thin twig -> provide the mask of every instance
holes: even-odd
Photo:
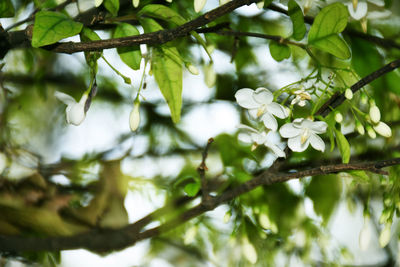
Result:
[[[208,169],[206,165],[206,160],[208,155],[208,151],[211,145],[214,140],[213,138],[210,138],[208,141],[206,146],[202,154],[202,160],[198,168],[197,169],[197,173],[198,171],[201,180],[202,200],[203,203],[207,203],[210,199],[210,196],[208,191],[207,180],[205,176],[205,173]]]

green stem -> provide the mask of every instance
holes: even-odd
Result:
[[[101,57],[108,65],[116,74],[123,78],[125,83],[130,84],[131,84],[131,80],[130,78],[126,76],[121,73],[109,63],[103,55]]]

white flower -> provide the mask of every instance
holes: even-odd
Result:
[[[262,87],[255,90],[250,89],[246,88],[241,89],[236,92],[235,97],[238,104],[244,108],[249,109],[250,115],[254,118],[260,117],[264,124],[266,128],[270,129],[273,131],[277,131],[278,124],[274,116],[278,117],[282,119],[288,117],[288,113],[286,109],[281,105],[277,103],[273,102],[273,96],[271,92],[267,89]]]
[[[314,122],[308,119],[298,118],[293,121],[292,123],[288,123],[282,126],[279,131],[282,137],[288,138],[288,145],[291,150],[297,152],[301,152],[307,149],[310,144],[315,149],[323,152],[325,148],[325,144],[321,138],[316,134],[321,134],[326,132],[327,127],[326,123],[322,121],[318,121]]]
[[[364,224],[360,232],[359,237],[359,246],[362,251],[366,251],[369,246],[371,239],[371,228],[369,224],[369,218],[367,215],[364,219]]]
[[[343,120],[343,117],[341,113],[340,112],[336,112],[335,114],[335,118],[334,116],[336,122],[340,124]]]
[[[77,126],[81,124],[85,118],[86,114],[85,109],[85,104],[88,98],[88,94],[86,93],[83,94],[79,102],[76,102],[74,98],[69,95],[66,94],[58,91],[55,92],[55,97],[66,104],[67,105],[66,112],[66,117],[67,123],[72,124]]]
[[[269,132],[267,133],[264,131],[260,132],[253,128],[245,125],[240,124],[238,127],[241,131],[238,136],[238,139],[243,142],[253,144],[252,149],[253,150],[259,145],[264,145],[271,150],[278,157],[284,157],[286,156],[283,150],[273,143],[271,139],[273,138],[273,132]]]
[[[197,11],[197,13],[201,11],[205,5],[207,1],[208,0],[194,0],[194,9],[196,13]]]
[[[370,18],[368,19],[373,19],[385,17],[391,14],[389,11],[389,14],[386,10],[382,11],[378,11],[370,12],[367,16],[368,8],[368,2],[377,6],[381,7],[385,4],[383,0],[368,0],[366,1],[350,1],[346,4],[348,8],[349,13],[352,18],[356,20],[360,20],[365,17]]]
[[[306,101],[311,99],[311,95],[303,89],[299,89],[301,90],[297,90],[293,93],[297,96],[291,101],[291,105],[293,105],[297,104],[302,107],[306,105]]]
[[[378,124],[373,126],[373,129],[379,134],[384,137],[388,137],[387,138],[391,137],[392,133],[390,127],[386,124],[385,123],[380,121]]]
[[[247,238],[243,238],[242,241],[242,252],[244,256],[251,264],[255,264],[256,263],[258,258],[256,250],[252,244],[251,244]]]
[[[132,132],[136,131],[139,126],[140,122],[140,114],[139,112],[140,102],[137,100],[134,101],[134,106],[130,114],[129,121],[130,128]]]

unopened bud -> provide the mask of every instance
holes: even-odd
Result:
[[[382,248],[386,246],[389,242],[391,237],[391,223],[387,223],[384,228],[380,234],[379,239],[379,243]]]
[[[249,242],[247,238],[243,238],[242,243],[242,251],[243,255],[251,264],[255,264],[257,261],[257,257],[258,259],[257,253],[253,245]]]
[[[373,126],[374,130],[379,134],[384,137],[388,138],[391,137],[392,134],[391,129],[388,125],[383,122],[380,121],[377,125]]]
[[[376,124],[377,123],[380,121],[381,116],[379,108],[375,105],[373,105],[370,107],[369,114],[370,118],[372,122]]]
[[[345,97],[349,100],[351,100],[353,97],[353,93],[351,89],[349,88],[345,90]]]
[[[213,65],[211,64],[207,64],[209,65],[205,65],[204,68],[205,81],[206,85],[210,88],[214,86],[216,82],[216,73],[214,72]]]
[[[368,216],[364,218],[364,224],[360,232],[359,237],[359,245],[361,250],[366,251],[369,246],[371,238],[371,229],[369,223],[369,218]]]
[[[356,121],[356,129],[360,135],[364,135],[365,134],[365,130],[362,124],[358,121]]]
[[[188,70],[188,71],[194,75],[198,75],[199,73],[198,69],[193,65],[190,63],[186,63],[185,66]]]
[[[132,0],[132,3],[135,8],[137,8],[139,6],[140,0]]]
[[[264,6],[264,1],[261,1],[256,4],[259,9],[262,9]]]
[[[374,139],[376,138],[376,134],[374,130],[373,130],[371,126],[368,125],[366,128],[367,128],[367,134],[368,134],[370,138]]]
[[[134,102],[134,106],[130,114],[129,121],[130,128],[132,132],[136,131],[139,126],[140,122],[140,111],[139,113],[140,102],[139,100],[135,100]]]
[[[336,112],[335,115],[335,121],[340,124],[343,120],[343,117],[341,113],[340,112]]]

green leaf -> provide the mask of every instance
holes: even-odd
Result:
[[[140,64],[142,56],[141,55],[140,48],[137,44],[137,46],[131,47],[125,47],[117,48],[117,51],[122,61],[128,65],[131,69],[137,70],[140,68]],[[138,30],[133,26],[131,24],[125,23],[121,23],[116,27],[113,38],[117,38],[131,36],[140,34]]]
[[[289,58],[291,54],[291,50],[290,49],[287,45],[283,44],[280,44],[276,42],[271,41],[269,45],[270,52],[272,57],[278,62],[283,60]]]
[[[166,6],[158,4],[150,4],[145,6],[138,12],[139,16],[145,15],[149,17],[152,17],[157,19],[161,19],[166,21],[171,22],[179,26],[185,23],[186,23],[186,18],[185,20],[182,16],[172,9]]]
[[[350,159],[350,146],[346,138],[341,132],[340,130],[335,130],[336,139],[340,152],[342,156],[342,162],[344,163],[348,163]]]
[[[359,182],[364,182],[364,183],[369,181],[370,179],[368,175],[367,175],[365,171],[361,170],[355,170],[353,171],[348,171],[348,173],[352,176],[353,176],[354,179]]]
[[[13,17],[15,14],[15,10],[13,5],[11,1],[12,0],[3,0],[1,1],[0,2],[0,18]]]
[[[174,47],[161,46],[153,48],[152,59],[152,68],[155,78],[166,101],[167,102],[171,112],[171,116],[174,123],[179,122],[180,118],[182,102],[182,62],[179,56],[178,50]]]
[[[173,122],[175,123],[179,122],[180,118],[182,102],[182,60],[176,47],[171,47],[167,45],[163,45],[152,48],[152,70],[157,83],[170,109]],[[141,19],[140,22],[146,33],[151,32],[158,31],[163,29],[157,22],[152,19]]]
[[[310,29],[308,37],[308,43],[313,46],[324,51],[329,53],[339,58],[344,59],[348,59],[351,55],[350,50],[347,44],[338,34],[342,32],[346,27],[348,18],[348,14],[347,9],[342,3],[334,3],[322,9],[315,19]]]
[[[184,192],[190,197],[192,197],[196,196],[200,189],[200,182],[196,180],[196,182],[192,183],[186,184],[184,188]]]
[[[119,0],[104,0],[103,4],[106,9],[114,16],[116,16],[118,15],[119,7],[120,5]]]
[[[288,13],[291,19],[293,26],[293,35],[292,35],[295,40],[302,40],[306,32],[306,26],[305,26],[303,13],[301,9],[298,4],[294,0],[290,0],[288,4]]]
[[[89,52],[84,52],[85,59],[88,65],[96,71],[97,69],[97,60],[102,56],[102,52],[96,51],[94,51]],[[88,42],[97,40],[101,40],[101,38],[97,35],[98,34],[89,28],[84,27],[81,32],[80,35],[81,41],[86,42]]]
[[[312,180],[306,189],[305,193],[313,202],[314,209],[317,214],[322,216],[325,224],[327,224],[331,215],[340,199],[341,191],[342,187],[340,178],[335,175],[326,175],[324,176],[313,176]]]
[[[32,45],[34,47],[38,47],[55,43],[60,40],[69,37],[73,36],[77,34],[82,30],[83,24],[76,22],[72,20],[65,15],[60,13],[48,11],[40,11],[35,15],[34,30],[33,28]]]

